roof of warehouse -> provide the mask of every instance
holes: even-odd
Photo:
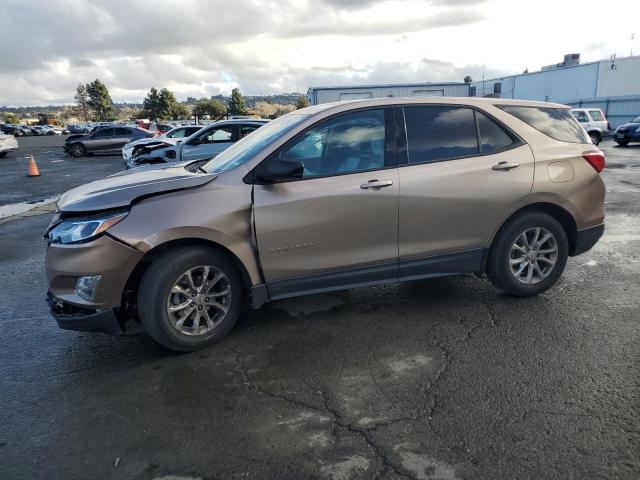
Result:
[[[407,83],[385,84],[352,85],[332,86],[325,86],[309,87],[309,91],[316,90],[326,90],[347,89],[370,88],[382,88],[411,87],[434,86],[455,86],[470,85],[463,82],[425,82],[423,83]]]

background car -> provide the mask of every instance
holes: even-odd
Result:
[[[87,125],[78,124],[74,124],[72,125],[68,125],[67,128],[70,134],[81,134],[88,133],[91,131],[91,127]]]
[[[625,146],[632,142],[640,142],[640,115],[630,122],[622,125],[617,128],[614,134],[614,140],[621,146]]]
[[[201,125],[188,125],[173,128],[166,133],[157,137],[151,138],[145,138],[131,142],[124,146],[122,150],[122,154],[124,163],[127,164],[130,159],[133,155],[144,151],[144,149],[161,148],[177,144],[186,138],[189,137],[204,127]]]
[[[578,108],[571,110],[572,114],[588,134],[593,144],[598,145],[606,136],[611,129],[610,125],[601,109],[593,108]]]
[[[172,146],[149,146],[130,158],[127,163],[127,168],[133,168],[147,164],[157,164],[169,162],[176,162],[211,159],[247,135],[266,124],[269,120],[257,119],[235,119],[220,121],[204,127],[179,144]]]
[[[152,133],[136,127],[115,125],[99,126],[86,135],[70,135],[65,142],[64,149],[71,157],[82,157],[89,153],[119,153],[124,145],[134,140],[153,137]]]
[[[5,134],[0,133],[0,158],[4,157],[11,151],[18,150],[19,146],[14,136],[13,135]]]

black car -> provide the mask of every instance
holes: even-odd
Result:
[[[622,125],[618,127],[614,133],[614,138],[617,143],[621,146],[625,146],[632,142],[640,142],[640,116],[627,123]]]
[[[65,140],[64,150],[73,157],[82,157],[89,153],[120,153],[123,146],[132,141],[152,137],[153,133],[147,131],[136,127],[124,126],[115,125],[117,126],[102,126],[94,128],[89,134],[83,135],[71,135]]]

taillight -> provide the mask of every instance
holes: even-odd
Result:
[[[596,150],[598,151],[594,151],[584,152],[582,156],[599,174],[605,167],[605,157],[602,151]]]

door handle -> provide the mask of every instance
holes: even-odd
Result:
[[[375,180],[371,180],[366,183],[361,184],[360,188],[363,189],[377,189],[390,186],[393,185],[393,181],[389,180],[381,180],[373,179]]]
[[[502,161],[495,165],[493,165],[492,169],[497,171],[501,170],[508,171],[514,168],[516,168],[520,166],[521,165],[517,162],[510,162]]]

